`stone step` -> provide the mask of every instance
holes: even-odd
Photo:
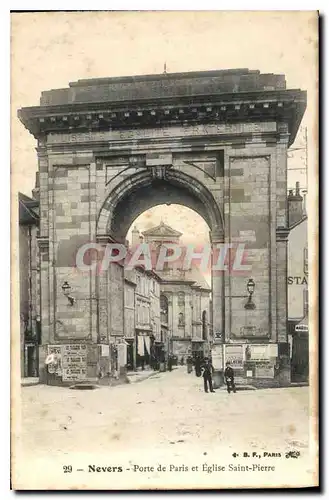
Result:
[[[38,385],[39,383],[39,378],[37,377],[24,377],[26,378],[21,378],[21,386],[27,387],[29,386]]]

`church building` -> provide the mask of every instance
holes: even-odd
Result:
[[[199,353],[203,355],[209,354],[212,331],[210,320],[210,307],[211,289],[197,265],[193,263],[189,269],[183,269],[183,263],[181,259],[171,262],[165,262],[163,270],[156,270],[156,274],[161,278],[160,286],[161,338],[165,340],[166,351],[176,356],[178,361],[185,360],[188,355]],[[161,246],[166,246],[166,244],[182,246],[180,238],[183,234],[163,222],[158,226],[148,229],[140,234],[136,226],[132,233],[132,246],[142,242],[149,244],[156,255],[157,260]],[[184,251],[182,247],[182,255]]]

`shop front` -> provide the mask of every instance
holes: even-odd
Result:
[[[137,369],[142,369],[149,368],[152,364],[152,354],[153,350],[154,338],[153,334],[149,331],[137,330],[136,340],[137,338],[136,347],[136,365]]]

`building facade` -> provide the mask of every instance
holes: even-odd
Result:
[[[155,204],[180,203],[198,212],[208,223],[213,249],[224,243],[245,244],[248,248],[249,271],[244,274],[225,269],[220,273],[212,272],[212,312],[218,371],[228,357],[238,361],[243,377],[273,385],[289,384],[290,368],[287,323],[287,243],[289,231],[286,197],[287,187],[287,149],[293,143],[306,107],[306,92],[287,88],[284,76],[243,69],[229,70],[83,80],[71,83],[67,88],[42,92],[39,106],[19,109],[19,118],[36,139],[40,182],[40,218],[39,235],[42,344],[39,351],[40,374],[44,373],[47,354],[51,348],[65,352],[65,368],[61,373],[61,383],[70,383],[74,380],[98,380],[100,352],[106,352],[113,339],[123,336],[123,316],[124,274],[117,270],[99,273],[91,266],[87,274],[78,273],[72,259],[83,244],[92,241],[104,248],[111,240],[124,244],[128,229],[137,216]],[[252,369],[243,361],[250,356],[263,355],[263,365]],[[254,282],[253,309],[245,306],[250,303],[246,287],[251,278]],[[67,298],[68,284],[73,300]]]
[[[167,352],[171,352],[179,360],[186,359],[188,355],[198,353],[202,355],[209,354],[210,339],[210,302],[211,288],[196,265],[184,271],[182,259],[176,261],[164,263],[163,270],[157,270],[157,274],[161,278],[160,289],[161,287],[162,309],[167,312],[163,316],[162,328]],[[166,248],[166,253],[171,248],[167,245],[176,245],[182,248],[182,255],[184,251],[180,239],[183,234],[162,222],[158,226],[151,228],[139,235],[135,232],[136,241],[142,241],[149,245],[154,250],[154,262],[158,261],[161,248]]]
[[[161,341],[160,306],[160,279],[154,272],[146,271],[141,267],[137,267],[132,270],[125,271],[125,300],[124,304],[125,312],[125,322],[124,337],[127,344],[127,357],[128,361],[127,366],[128,370],[134,370],[138,368],[144,368],[148,366],[153,366],[152,362],[152,358],[156,357],[156,352],[163,344]]]
[[[39,265],[39,255],[37,242],[39,219],[39,205],[38,201],[19,192],[19,244],[20,292],[20,334],[21,356],[21,377],[38,377],[39,373],[39,346],[41,342],[40,316]]]
[[[305,200],[300,192],[299,184],[297,182],[295,190],[290,190],[288,197],[288,210],[290,222],[290,231],[288,241],[288,275],[287,279],[288,287],[288,337],[290,345],[291,369],[291,376],[293,381],[308,381],[309,353],[309,343],[308,308],[309,310],[308,289],[308,222],[305,205]]]

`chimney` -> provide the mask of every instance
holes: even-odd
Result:
[[[34,199],[39,201],[40,188],[39,179],[39,172],[36,172],[35,181],[35,186],[33,190],[32,191],[32,196]]]
[[[288,223],[289,227],[293,225],[302,219],[303,215],[303,198],[300,193],[300,183],[296,182],[295,194],[294,195],[293,190],[289,190],[288,199]]]
[[[306,199],[307,191],[305,190],[303,190],[303,216],[306,216],[307,214],[306,203]]]

